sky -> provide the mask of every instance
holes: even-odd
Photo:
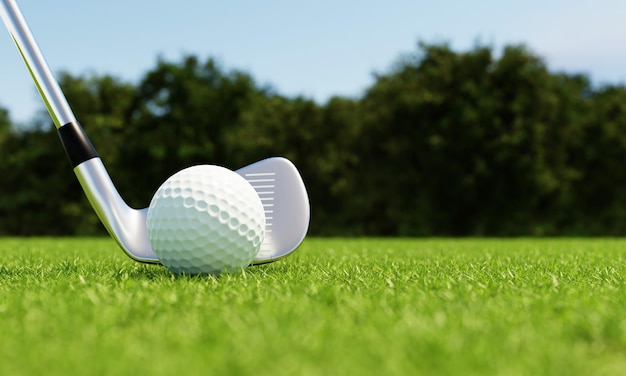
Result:
[[[626,83],[626,2],[615,0],[475,0],[326,0],[304,1],[270,0],[261,1],[161,0],[73,0],[55,1],[23,0],[18,3],[53,72],[67,71],[73,74],[109,74],[134,84],[149,70],[155,67],[158,56],[175,63],[189,53],[203,58],[215,58],[225,70],[238,69],[251,74],[260,85],[269,85],[282,95],[292,96],[301,95],[323,103],[334,95],[358,97],[374,82],[373,73],[386,73],[401,55],[417,52],[417,42],[447,43],[458,52],[469,50],[478,44],[486,44],[498,51],[505,45],[522,43],[544,59],[551,70],[587,74],[595,84]],[[0,28],[0,107],[8,109],[12,121],[26,124],[43,105],[9,35]]]

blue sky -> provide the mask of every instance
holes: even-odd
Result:
[[[471,48],[478,41],[498,48],[510,43],[523,43],[544,58],[552,70],[589,74],[594,83],[624,83],[626,77],[626,2],[614,0],[529,0],[525,1],[493,0],[474,1],[448,0],[375,0],[256,1],[162,0],[114,0],[106,1],[80,0],[49,1],[21,0],[20,5],[54,73],[64,69],[74,74],[90,73],[110,74],[135,83],[143,73],[154,67],[158,56],[177,61],[184,53],[216,58],[224,68],[245,70],[261,84],[269,84],[283,95],[303,95],[323,102],[333,95],[358,96],[373,82],[372,73],[386,71],[401,54],[416,51],[416,42],[447,42],[459,51]],[[27,121],[41,106],[33,85],[7,33],[0,29],[0,106],[9,109],[12,119],[21,122]]]

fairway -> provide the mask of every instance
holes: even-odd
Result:
[[[624,280],[626,269],[626,240],[612,239],[325,239],[309,238],[292,257],[272,264],[251,267],[242,272],[216,277],[173,276],[165,268],[131,262],[109,238],[6,238],[0,240],[0,374],[122,374],[387,375],[391,374],[486,375],[617,375],[626,373],[626,296]]]

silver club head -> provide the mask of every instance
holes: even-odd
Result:
[[[261,199],[265,210],[266,226],[265,237],[259,251],[252,264],[259,264],[276,261],[292,253],[302,242],[307,232],[310,218],[310,207],[306,189],[298,170],[289,160],[279,157],[272,157],[255,163],[237,170],[235,170],[251,184]]]
[[[289,160],[278,156],[260,161],[235,171],[253,186],[264,206],[266,219],[266,234],[259,252],[252,262],[253,265],[276,261],[292,253],[300,244],[307,233],[310,216],[310,209],[307,192],[298,170]],[[158,258],[152,249],[148,239],[146,223],[147,209],[134,209],[128,206],[119,194],[113,183],[100,158],[92,158],[78,165],[74,171],[94,210],[110,234],[129,257],[139,262],[158,263]]]

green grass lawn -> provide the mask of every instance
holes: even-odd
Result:
[[[111,239],[0,239],[0,375],[35,374],[121,374],[388,375],[392,374],[483,375],[626,375],[626,240],[597,239],[429,240],[389,239],[306,239],[296,254],[282,261],[219,277],[176,277],[160,266],[140,265],[126,258]]]

